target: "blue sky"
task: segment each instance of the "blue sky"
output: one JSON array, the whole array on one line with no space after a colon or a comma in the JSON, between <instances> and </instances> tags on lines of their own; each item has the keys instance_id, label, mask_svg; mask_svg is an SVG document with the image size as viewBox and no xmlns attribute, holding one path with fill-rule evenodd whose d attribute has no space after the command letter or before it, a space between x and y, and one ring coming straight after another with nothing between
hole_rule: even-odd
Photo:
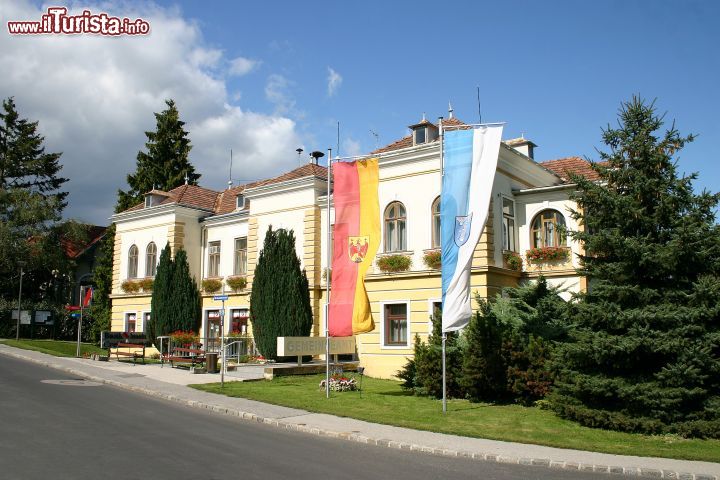
<instances>
[{"instance_id":1,"label":"blue sky","mask_svg":"<svg viewBox=\"0 0 720 480\"><path fill-rule=\"evenodd\" d=\"M136 64L145 53L123 54L143 42L143 49L188 65L187 78L166 77L148 61L145 71L111 87L139 99L116 107L109 115L138 119L111 157L96 148L94 164L112 164L116 169L99 190L89 186L93 179L74 179L73 189L97 195L93 209L71 208L69 213L98 223L112 209L113 193L134 165L134 156L143 144L142 132L153 127L152 112L162 110L162 99L173 95L191 127L194 161L210 188L222 188L220 171L232 147L237 154L235 180L278 173L298 163L294 149L301 145L307 150L336 147L336 121L341 123L341 153L365 153L376 147L372 131L379 133L381 146L405 135L407 125L419 121L424 111L430 121L447 114L448 101L452 102L457 117L470 123L478 120L475 88L480 87L483 121L507 121L505 139L523 135L537 143L536 159L541 161L574 155L596 158L595 147L601 147L601 127L614 123L620 102L636 94L657 102L658 110L677 120L679 131L700 135L680 156L680 170L701 172L697 186L720 191L720 167L715 160L720 131L718 116L720 61L715 51L720 42L716 21L720 15L719 1L485 2L458 1L445 5L441 2L158 2L152 6L134 2L71 3L73 9L88 7L110 13L138 13L150 19L153 39L48 39L50 51L64 43L92 41L107 46L89 47L83 55L57 50L89 72L75 81L78 90L97 87L103 63ZM35 101L28 82L0 80L0 95L14 95L26 115L52 127L55 116L76 117L72 110ZM0 40L0 67L19 61L9 53L27 51L38 39ZM84 154L52 128L47 132L49 146L61 148L70 163ZM3 22L44 6L18 0L16 10L0 7ZM99 120L86 122L96 129L118 132L117 126ZM192 101L207 94L206 105L220 97L214 111ZM242 132L261 124L255 137ZM112 42L113 54L104 59L104 49ZM335 76L334 89L328 89L331 68ZM284 134L285 142L271 140L273 135ZM60 130L72 136L69 125ZM61 104L74 98L54 99ZM267 142L275 144L271 154ZM183 48L172 48L171 41Z\"/></svg>"}]
</instances>

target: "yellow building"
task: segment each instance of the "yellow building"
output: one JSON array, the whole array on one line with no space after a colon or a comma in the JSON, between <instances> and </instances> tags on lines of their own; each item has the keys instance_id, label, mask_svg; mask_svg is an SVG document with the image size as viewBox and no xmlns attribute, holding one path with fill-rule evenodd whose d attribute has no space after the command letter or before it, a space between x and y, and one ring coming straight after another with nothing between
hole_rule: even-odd
<instances>
[{"instance_id":1,"label":"yellow building","mask_svg":"<svg viewBox=\"0 0 720 480\"><path fill-rule=\"evenodd\" d=\"M226 331L252 332L247 319L255 264L268 227L292 229L296 237L296 250L309 279L314 325L312 335L322 335L325 329L324 307L326 281L327 211L327 169L311 162L279 176L219 192L187 184L167 192L155 190L147 194L144 203L112 216L116 229L112 300L112 331L142 331L150 315L150 291L131 292L143 279L154 277L160 250L169 242L173 252L182 246L187 252L191 271L198 281L216 278L229 298L225 305ZM388 273L381 270L375 261L366 278L376 330L357 336L357 355L368 376L391 377L408 361L416 332L423 338L430 332L430 316L440 303L440 271L431 259L439 247L440 143L438 126L425 120L410 126L410 135L372 153L380 159L379 196L383 237L378 256L401 255L411 258L408 271ZM564 227L578 229L570 214L568 173L594 175L587 162L575 157L540 163L534 162L534 143L523 138L503 141L501 145L488 220L474 255L471 279L472 289L487 298L497 295L501 289L544 274L550 283L565 285L568 295L585 287L575 272L579 247L563 235ZM213 301L214 292L202 292L202 337L209 339L219 336L219 302ZM528 262L525 252L536 247L560 247L567 252L567 260ZM235 278L246 278L246 287L235 291L230 286ZM450 114L444 125L464 125ZM513 265L520 257L522 266Z\"/></svg>"}]
</instances>

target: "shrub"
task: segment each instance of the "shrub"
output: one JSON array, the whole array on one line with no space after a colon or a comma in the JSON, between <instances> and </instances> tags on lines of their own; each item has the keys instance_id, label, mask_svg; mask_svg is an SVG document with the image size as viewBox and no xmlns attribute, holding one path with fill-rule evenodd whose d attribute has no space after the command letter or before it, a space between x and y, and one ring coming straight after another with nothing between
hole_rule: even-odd
<instances>
[{"instance_id":1,"label":"shrub","mask_svg":"<svg viewBox=\"0 0 720 480\"><path fill-rule=\"evenodd\" d=\"M149 292L153 290L154 280L153 278L146 278L142 279L138 282L140 287L141 287L144 292Z\"/></svg>"},{"instance_id":2,"label":"shrub","mask_svg":"<svg viewBox=\"0 0 720 480\"><path fill-rule=\"evenodd\" d=\"M226 282L229 287L235 291L241 290L245 289L247 285L247 281L246 277L242 276L234 276L226 278Z\"/></svg>"},{"instance_id":3,"label":"shrub","mask_svg":"<svg viewBox=\"0 0 720 480\"><path fill-rule=\"evenodd\" d=\"M124 280L121 285L121 289L126 293L135 293L139 292L140 288L140 283L132 280Z\"/></svg>"},{"instance_id":4,"label":"shrub","mask_svg":"<svg viewBox=\"0 0 720 480\"><path fill-rule=\"evenodd\" d=\"M513 395L517 401L526 405L532 405L537 401L545 398L549 392L555 378L548 367L548 362L551 356L551 344L540 337L530 335L528 342L518 336L505 342L503 346L507 364L507 377L509 393Z\"/></svg>"},{"instance_id":5,"label":"shrub","mask_svg":"<svg viewBox=\"0 0 720 480\"><path fill-rule=\"evenodd\" d=\"M518 253L514 252L506 252L503 254L503 258L508 268L515 271L521 271L522 269L523 262L521 257Z\"/></svg>"},{"instance_id":6,"label":"shrub","mask_svg":"<svg viewBox=\"0 0 720 480\"><path fill-rule=\"evenodd\" d=\"M202 279L202 287L205 292L210 293L214 293L220 291L222 287L222 281L218 279L212 278Z\"/></svg>"},{"instance_id":7,"label":"shrub","mask_svg":"<svg viewBox=\"0 0 720 480\"><path fill-rule=\"evenodd\" d=\"M407 271L410 267L412 262L410 257L405 255L396 254L394 255L389 255L378 258L377 263L378 268L385 273L400 272Z\"/></svg>"},{"instance_id":8,"label":"shrub","mask_svg":"<svg viewBox=\"0 0 720 480\"><path fill-rule=\"evenodd\" d=\"M441 269L441 252L438 250L434 251L426 252L423 257L423 260L426 266L431 269Z\"/></svg>"}]
</instances>

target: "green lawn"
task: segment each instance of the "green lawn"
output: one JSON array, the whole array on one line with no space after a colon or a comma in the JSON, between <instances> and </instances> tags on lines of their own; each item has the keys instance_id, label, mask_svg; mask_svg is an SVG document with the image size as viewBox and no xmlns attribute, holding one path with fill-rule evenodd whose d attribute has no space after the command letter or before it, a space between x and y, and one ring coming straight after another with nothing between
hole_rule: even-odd
<instances>
[{"instance_id":1,"label":"green lawn","mask_svg":"<svg viewBox=\"0 0 720 480\"><path fill-rule=\"evenodd\" d=\"M443 415L441 401L409 395L401 389L398 382L368 378L364 378L362 398L358 392L331 393L330 400L325 398L325 391L317 387L323 375L279 377L271 381L226 383L223 390L219 384L191 385L196 389L312 411L355 418L372 422L444 433L483 438L627 455L651 456L720 462L720 440L683 439L675 436L650 436L615 432L584 427L557 417L550 411L513 405L496 405L473 403L463 400L448 401L448 413Z\"/></svg>"},{"instance_id":2,"label":"green lawn","mask_svg":"<svg viewBox=\"0 0 720 480\"><path fill-rule=\"evenodd\" d=\"M9 346L30 350L38 351L44 353L56 356L65 357L75 357L77 350L77 343L69 341L41 340L19 340L19 341L7 339L0 341ZM107 350L95 346L91 344L81 343L81 353L90 353L107 354Z\"/></svg>"}]
</instances>

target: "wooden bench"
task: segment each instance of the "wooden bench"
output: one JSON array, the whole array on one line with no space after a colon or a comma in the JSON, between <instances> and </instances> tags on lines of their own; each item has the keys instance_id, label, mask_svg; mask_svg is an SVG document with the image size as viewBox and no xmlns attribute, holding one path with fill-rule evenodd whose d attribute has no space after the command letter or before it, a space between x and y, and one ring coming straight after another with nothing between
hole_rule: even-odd
<instances>
[{"instance_id":1,"label":"wooden bench","mask_svg":"<svg viewBox=\"0 0 720 480\"><path fill-rule=\"evenodd\" d=\"M171 354L164 357L164 360L170 362L171 368L174 367L174 363L190 364L193 368L196 365L201 365L205 363L205 350L179 347L178 347L174 347Z\"/></svg>"},{"instance_id":2,"label":"wooden bench","mask_svg":"<svg viewBox=\"0 0 720 480\"><path fill-rule=\"evenodd\" d=\"M118 361L120 360L120 356L125 356L133 358L133 363L135 366L137 358L141 358L145 365L145 344L122 343L118 343L115 347L115 354ZM120 349L128 349L126 351ZM110 350L108 355L110 357ZM142 350L139 353L138 350Z\"/></svg>"}]
</instances>

